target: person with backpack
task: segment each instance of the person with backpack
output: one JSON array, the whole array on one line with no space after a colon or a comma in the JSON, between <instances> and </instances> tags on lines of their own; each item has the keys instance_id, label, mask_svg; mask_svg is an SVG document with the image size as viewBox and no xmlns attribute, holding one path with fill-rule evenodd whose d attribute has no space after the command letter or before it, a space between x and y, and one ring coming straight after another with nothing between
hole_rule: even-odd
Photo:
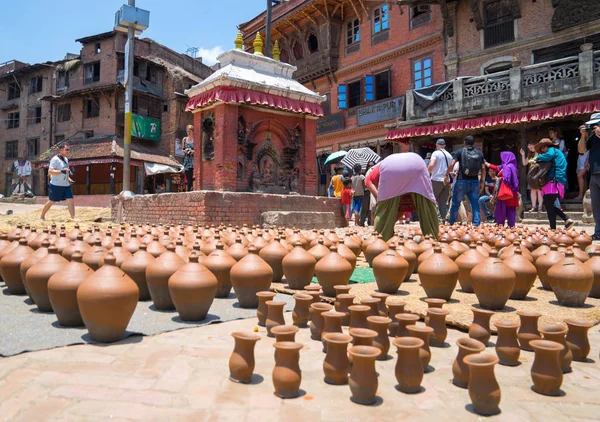
<instances>
[{"instance_id":1,"label":"person with backpack","mask_svg":"<svg viewBox=\"0 0 600 422\"><path fill-rule=\"evenodd\" d=\"M49 189L48 187L49 200L44 206L41 213L40 220L45 221L45 216L49 209L53 206L55 202L67 201L68 209L71 219L75 219L75 208L73 195L71 185L73 181L70 177L71 171L69 165L67 156L70 150L68 143L64 143L60 146L59 153L52 158L49 164L48 174L50 178Z\"/></svg>"},{"instance_id":2,"label":"person with backpack","mask_svg":"<svg viewBox=\"0 0 600 422\"><path fill-rule=\"evenodd\" d=\"M450 190L451 180L446 179L446 175L448 170L449 164L452 160L451 154L445 150L446 144L445 139L438 139L436 142L436 150L431 156L431 160L428 166L428 170L431 175L433 190L438 206L439 214L442 220L445 221L447 212L447 206Z\"/></svg>"},{"instance_id":3,"label":"person with backpack","mask_svg":"<svg viewBox=\"0 0 600 422\"><path fill-rule=\"evenodd\" d=\"M446 172L446 177L449 176L450 171L458 161L459 165L459 170L452 194L449 223L452 224L456 221L460 204L466 194L472 209L473 217L472 224L479 227L480 222L479 193L483 190L486 173L485 162L483 152L474 147L474 140L473 136L468 136L464 138L464 147L459 149L454 153L452 162L450 163ZM481 171L481 179L479 176Z\"/></svg>"}]
</instances>

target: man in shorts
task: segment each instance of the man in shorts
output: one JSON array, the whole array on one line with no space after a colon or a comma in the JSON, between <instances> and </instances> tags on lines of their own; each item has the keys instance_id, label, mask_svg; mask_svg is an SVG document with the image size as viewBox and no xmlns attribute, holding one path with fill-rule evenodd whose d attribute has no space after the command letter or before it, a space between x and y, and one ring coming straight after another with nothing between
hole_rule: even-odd
<instances>
[{"instance_id":1,"label":"man in shorts","mask_svg":"<svg viewBox=\"0 0 600 422\"><path fill-rule=\"evenodd\" d=\"M73 195L71 187L70 170L67 156L70 149L69 144L63 143L60 147L58 154L51 159L49 166L48 174L50 178L49 189L49 200L44 206L41 213L40 220L45 221L45 216L49 209L53 206L55 202L60 202L66 199L71 219L75 219L75 209Z\"/></svg>"},{"instance_id":2,"label":"man in shorts","mask_svg":"<svg viewBox=\"0 0 600 422\"><path fill-rule=\"evenodd\" d=\"M353 170L354 173L351 179L351 188L353 192L353 197L351 209L351 214L354 215L355 223L358 227L360 224L360 215L363 202L364 195L365 189L365 176L361 172L362 168L361 164L355 164Z\"/></svg>"}]
</instances>

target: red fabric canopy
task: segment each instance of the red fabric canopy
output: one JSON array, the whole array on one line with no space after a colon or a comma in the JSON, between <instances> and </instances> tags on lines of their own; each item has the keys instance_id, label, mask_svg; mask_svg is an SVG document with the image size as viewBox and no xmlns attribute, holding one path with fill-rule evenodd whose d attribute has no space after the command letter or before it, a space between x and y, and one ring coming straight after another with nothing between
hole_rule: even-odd
<instances>
[{"instance_id":1,"label":"red fabric canopy","mask_svg":"<svg viewBox=\"0 0 600 422\"><path fill-rule=\"evenodd\" d=\"M308 114L319 117L323 116L323 112L322 107L318 104L300 100L296 100L275 95L251 90L242 88L222 87L217 87L191 98L187 104L186 111L191 111L196 108L202 107L215 102L220 101L228 103L243 103L264 106L297 113Z\"/></svg>"},{"instance_id":2,"label":"red fabric canopy","mask_svg":"<svg viewBox=\"0 0 600 422\"><path fill-rule=\"evenodd\" d=\"M563 117L569 115L586 114L595 112L600 110L600 100L586 102L576 103L544 109L509 113L450 122L426 126L418 126L409 128L390 130L385 139L403 142L408 142L410 137L435 135L439 135L444 133L449 132L511 124L525 123L533 121L546 120Z\"/></svg>"}]
</instances>

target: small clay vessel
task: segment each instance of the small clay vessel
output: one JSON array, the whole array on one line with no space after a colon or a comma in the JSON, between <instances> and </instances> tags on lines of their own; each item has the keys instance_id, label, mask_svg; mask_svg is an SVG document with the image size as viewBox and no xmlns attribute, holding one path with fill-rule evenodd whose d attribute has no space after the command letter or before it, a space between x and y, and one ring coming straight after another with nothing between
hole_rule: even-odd
<instances>
[{"instance_id":1,"label":"small clay vessel","mask_svg":"<svg viewBox=\"0 0 600 422\"><path fill-rule=\"evenodd\" d=\"M572 372L571 364L573 359L573 354L566 342L566 336L568 329L566 325L562 323L554 323L550 324L542 325L539 330L544 340L553 341L557 343L562 344L564 348L559 355L559 360L563 374Z\"/></svg>"},{"instance_id":2,"label":"small clay vessel","mask_svg":"<svg viewBox=\"0 0 600 422\"><path fill-rule=\"evenodd\" d=\"M267 308L267 317L265 321L265 326L267 329L267 335L270 337L274 337L274 334L270 331L275 327L281 325L285 325L285 321L283 313L283 309L286 304L286 302L270 300L266 302Z\"/></svg>"},{"instance_id":3,"label":"small clay vessel","mask_svg":"<svg viewBox=\"0 0 600 422\"><path fill-rule=\"evenodd\" d=\"M49 278L47 287L49 299L58 321L61 326L70 327L78 327L84 325L80 312L77 300L77 291L79 287L93 272L90 267L82 262L82 255L78 252L72 253L72 261L66 264L62 271L55 273Z\"/></svg>"},{"instance_id":4,"label":"small clay vessel","mask_svg":"<svg viewBox=\"0 0 600 422\"><path fill-rule=\"evenodd\" d=\"M280 242L279 236L276 236L274 241L270 243L264 247L260 250L259 255L269 265L273 271L272 282L280 282L283 277L284 273L283 269L282 262L285 257L289 252Z\"/></svg>"},{"instance_id":5,"label":"small clay vessel","mask_svg":"<svg viewBox=\"0 0 600 422\"><path fill-rule=\"evenodd\" d=\"M594 324L593 322L572 318L564 320L568 328L568 332L566 336L567 344L573 355L573 361L585 362L590 351L590 345L588 337L588 331Z\"/></svg>"},{"instance_id":6,"label":"small clay vessel","mask_svg":"<svg viewBox=\"0 0 600 422\"><path fill-rule=\"evenodd\" d=\"M355 254L348 248L342 243L339 243L335 246L337 246L337 250L338 254L339 254L351 264L353 270L355 269L357 261L357 258Z\"/></svg>"},{"instance_id":7,"label":"small clay vessel","mask_svg":"<svg viewBox=\"0 0 600 422\"><path fill-rule=\"evenodd\" d=\"M371 292L370 295L372 298L379 299L379 302L377 303L378 307L379 315L384 317L388 316L386 304L387 299L389 296L389 294L380 292Z\"/></svg>"},{"instance_id":8,"label":"small clay vessel","mask_svg":"<svg viewBox=\"0 0 600 422\"><path fill-rule=\"evenodd\" d=\"M333 306L329 304L319 302L321 303L314 303L310 305L310 324L309 324L311 335L312 340L321 340L321 337L324 325L324 319L322 315L325 312L327 312L333 309Z\"/></svg>"},{"instance_id":9,"label":"small clay vessel","mask_svg":"<svg viewBox=\"0 0 600 422\"><path fill-rule=\"evenodd\" d=\"M297 326L291 325L278 325L271 328L271 333L275 336L276 342L281 342L286 341L295 342L295 336L299 329Z\"/></svg>"},{"instance_id":10,"label":"small clay vessel","mask_svg":"<svg viewBox=\"0 0 600 422\"><path fill-rule=\"evenodd\" d=\"M467 356L474 354L478 354L484 351L486 347L484 344L477 340L467 337L459 338L456 343L458 347L458 354L452 365L453 379L452 381L454 385L463 388L467 388L470 374L469 367L465 364L464 359Z\"/></svg>"},{"instance_id":11,"label":"small clay vessel","mask_svg":"<svg viewBox=\"0 0 600 422\"><path fill-rule=\"evenodd\" d=\"M325 246L324 243L323 239L319 239L316 245L307 250L307 252L315 258L317 264L322 258L323 258L330 253L329 247Z\"/></svg>"},{"instance_id":12,"label":"small clay vessel","mask_svg":"<svg viewBox=\"0 0 600 422\"><path fill-rule=\"evenodd\" d=\"M365 305L352 305L347 308L350 313L350 321L349 328L368 328L367 316L369 315L370 307Z\"/></svg>"},{"instance_id":13,"label":"small clay vessel","mask_svg":"<svg viewBox=\"0 0 600 422\"><path fill-rule=\"evenodd\" d=\"M497 257L497 251L493 249L490 253L490 256L472 269L471 275L474 291L482 308L492 310L502 310L511 295L515 285L516 275L502 260Z\"/></svg>"},{"instance_id":14,"label":"small clay vessel","mask_svg":"<svg viewBox=\"0 0 600 422\"><path fill-rule=\"evenodd\" d=\"M533 390L540 394L552 396L558 396L561 392L560 388L563 380L563 373L560 361L560 354L564 348L562 344L546 340L533 340L529 343L535 353L535 358L531 370L531 375L533 383Z\"/></svg>"},{"instance_id":15,"label":"small clay vessel","mask_svg":"<svg viewBox=\"0 0 600 422\"><path fill-rule=\"evenodd\" d=\"M387 312L387 316L393 319L389 326L389 334L391 337L395 337L398 330L398 323L395 317L396 314L400 314L405 312L406 302L402 301L395 301L393 302L391 301L386 303Z\"/></svg>"},{"instance_id":16,"label":"small clay vessel","mask_svg":"<svg viewBox=\"0 0 600 422\"><path fill-rule=\"evenodd\" d=\"M48 249L48 255L41 259L28 270L26 276L26 283L30 294L41 312L53 312L48 293L48 282L51 276L56 273L61 272L69 262L59 254L57 247L51 246Z\"/></svg>"},{"instance_id":17,"label":"small clay vessel","mask_svg":"<svg viewBox=\"0 0 600 422\"><path fill-rule=\"evenodd\" d=\"M409 332L406 327L410 325L415 325L420 319L418 315L407 313L401 313L394 316L394 317L398 324L396 333L395 334L396 337L404 337L411 336Z\"/></svg>"},{"instance_id":18,"label":"small clay vessel","mask_svg":"<svg viewBox=\"0 0 600 422\"><path fill-rule=\"evenodd\" d=\"M132 254L128 250L123 247L120 239L115 239L113 243L115 245L109 250L115 256L117 266L120 267L125 260L132 257ZM102 258L99 260L98 265L100 268L104 263L104 257L110 252L106 250Z\"/></svg>"},{"instance_id":19,"label":"small clay vessel","mask_svg":"<svg viewBox=\"0 0 600 422\"><path fill-rule=\"evenodd\" d=\"M425 324L433 329L433 333L430 339L430 345L436 347L444 347L447 334L446 321L446 317L449 312L447 309L433 308L428 308L427 313L428 319Z\"/></svg>"},{"instance_id":20,"label":"small clay vessel","mask_svg":"<svg viewBox=\"0 0 600 422\"><path fill-rule=\"evenodd\" d=\"M416 271L417 265L417 255L411 250L405 246L403 240L399 240L395 248L396 252L403 258L406 260L409 266L405 277L403 281L405 282L409 281L412 274Z\"/></svg>"},{"instance_id":21,"label":"small clay vessel","mask_svg":"<svg viewBox=\"0 0 600 422\"><path fill-rule=\"evenodd\" d=\"M501 390L494 373L494 367L498 362L498 358L493 355L482 353L468 355L464 358L464 362L469 368L469 377L468 390L473 406L473 411L479 415L488 416L499 414L500 410L499 406L501 398Z\"/></svg>"},{"instance_id":22,"label":"small clay vessel","mask_svg":"<svg viewBox=\"0 0 600 422\"><path fill-rule=\"evenodd\" d=\"M456 263L443 254L440 247L436 246L432 255L421 263L418 268L418 273L422 286L428 297L450 300L458 280L459 269Z\"/></svg>"},{"instance_id":23,"label":"small clay vessel","mask_svg":"<svg viewBox=\"0 0 600 422\"><path fill-rule=\"evenodd\" d=\"M350 314L349 307L353 305L354 303L355 296L351 294L341 294L337 296L336 301L338 305L335 311L341 312L345 314L345 316L342 321L343 326L350 326Z\"/></svg>"},{"instance_id":24,"label":"small clay vessel","mask_svg":"<svg viewBox=\"0 0 600 422\"><path fill-rule=\"evenodd\" d=\"M515 284L512 292L509 299L524 300L533 286L537 275L537 269L531 262L522 255L521 249L515 249L515 253L503 262L515 273ZM500 362L502 365L502 361L500 358Z\"/></svg>"},{"instance_id":25,"label":"small clay vessel","mask_svg":"<svg viewBox=\"0 0 600 422\"><path fill-rule=\"evenodd\" d=\"M13 295L20 295L26 293L25 287L20 270L20 267L23 261L30 255L34 254L34 250L27 245L27 239L23 236L19 241L19 245L15 248L14 248L0 259L0 272L5 283L9 293Z\"/></svg>"},{"instance_id":26,"label":"small clay vessel","mask_svg":"<svg viewBox=\"0 0 600 422\"><path fill-rule=\"evenodd\" d=\"M510 366L515 366L519 365L520 349L517 336L517 331L519 327L519 322L503 321L498 321L494 323L498 334L495 349L501 365Z\"/></svg>"},{"instance_id":27,"label":"small clay vessel","mask_svg":"<svg viewBox=\"0 0 600 422\"><path fill-rule=\"evenodd\" d=\"M352 360L352 365L350 374L348 381L352 395L351 396L352 401L359 404L368 405L375 403L378 386L377 374L375 368L375 360L380 355L381 351L377 348L373 346L351 346L348 351Z\"/></svg>"},{"instance_id":28,"label":"small clay vessel","mask_svg":"<svg viewBox=\"0 0 600 422\"><path fill-rule=\"evenodd\" d=\"M366 316L378 316L379 314L379 308L381 301L380 299L372 297L369 297L361 299L360 304L364 305L369 307L368 315Z\"/></svg>"},{"instance_id":29,"label":"small clay vessel","mask_svg":"<svg viewBox=\"0 0 600 422\"><path fill-rule=\"evenodd\" d=\"M317 260L303 248L301 243L297 242L294 246L293 250L284 257L282 261L282 266L286 281L290 289L302 290L306 286L310 284L313 277Z\"/></svg>"},{"instance_id":30,"label":"small clay vessel","mask_svg":"<svg viewBox=\"0 0 600 422\"><path fill-rule=\"evenodd\" d=\"M486 346L491 336L490 321L491 318L495 313L484 309L481 309L472 307L471 309L473 313L473 321L468 331L469 337L479 341Z\"/></svg>"},{"instance_id":31,"label":"small clay vessel","mask_svg":"<svg viewBox=\"0 0 600 422\"><path fill-rule=\"evenodd\" d=\"M424 369L419 354L421 349L424 345L423 340L415 337L402 337L400 338L394 338L392 342L397 349L398 358L395 367L395 375L398 382L398 389L402 392L409 394L419 393L422 389L421 384L424 374Z\"/></svg>"},{"instance_id":32,"label":"small clay vessel","mask_svg":"<svg viewBox=\"0 0 600 422\"><path fill-rule=\"evenodd\" d=\"M143 242L139 247L138 251L133 254L133 256L127 259L122 263L120 268L137 284L140 292L139 301L145 301L150 300L150 295L147 284L146 275L146 270L149 264L156 259L151 254L146 251L147 246Z\"/></svg>"},{"instance_id":33,"label":"small clay vessel","mask_svg":"<svg viewBox=\"0 0 600 422\"><path fill-rule=\"evenodd\" d=\"M213 302L218 286L217 278L203 265L198 262L198 254L194 251L189 257L189 262L180 267L168 280L168 287L170 296L179 315L183 321L201 321L205 319Z\"/></svg>"},{"instance_id":34,"label":"small clay vessel","mask_svg":"<svg viewBox=\"0 0 600 422\"><path fill-rule=\"evenodd\" d=\"M377 337L373 341L373 345L381 350L381 355L376 359L381 360L388 360L388 352L390 347L390 343L388 335L388 326L392 321L390 318L382 316L368 316L367 320L369 324L369 328L377 333Z\"/></svg>"},{"instance_id":35,"label":"small clay vessel","mask_svg":"<svg viewBox=\"0 0 600 422\"><path fill-rule=\"evenodd\" d=\"M364 254L367 261L370 267L373 267L373 260L382 253L388 250L389 248L388 244L384 241L382 236L378 235L376 239L367 246L366 250L364 250Z\"/></svg>"},{"instance_id":36,"label":"small clay vessel","mask_svg":"<svg viewBox=\"0 0 600 422\"><path fill-rule=\"evenodd\" d=\"M216 244L216 249L211 254L204 258L203 258L201 263L207 267L216 277L218 284L217 291L215 297L220 298L228 298L232 288L230 274L232 267L236 264L236 260L226 251L224 251L224 245L220 242Z\"/></svg>"},{"instance_id":37,"label":"small clay vessel","mask_svg":"<svg viewBox=\"0 0 600 422\"><path fill-rule=\"evenodd\" d=\"M428 305L428 309L431 308L439 308L439 309L443 308L443 305L447 303L447 301L443 299L433 298L425 298L424 301ZM425 324L428 325L429 317L427 313L424 319Z\"/></svg>"},{"instance_id":38,"label":"small clay vessel","mask_svg":"<svg viewBox=\"0 0 600 422\"><path fill-rule=\"evenodd\" d=\"M234 349L229 360L230 380L241 383L250 383L255 366L254 350L256 342L260 340L261 338L257 333L235 332L231 334L235 342Z\"/></svg>"},{"instance_id":39,"label":"small clay vessel","mask_svg":"<svg viewBox=\"0 0 600 422\"><path fill-rule=\"evenodd\" d=\"M356 346L360 345L364 345L373 346L373 340L377 337L378 333L376 331L366 328L350 328L349 333L352 338L352 344Z\"/></svg>"},{"instance_id":40,"label":"small clay vessel","mask_svg":"<svg viewBox=\"0 0 600 422\"><path fill-rule=\"evenodd\" d=\"M301 293L297 293L292 296L295 300L295 305L292 314L292 319L294 325L302 328L307 326L310 319L310 309L309 307L313 298L309 295Z\"/></svg>"},{"instance_id":41,"label":"small clay vessel","mask_svg":"<svg viewBox=\"0 0 600 422\"><path fill-rule=\"evenodd\" d=\"M540 313L533 311L517 311L517 315L519 315L521 321L517 336L521 350L533 351L529 344L531 340L542 339L538 327L538 320L541 316Z\"/></svg>"},{"instance_id":42,"label":"small clay vessel","mask_svg":"<svg viewBox=\"0 0 600 422\"><path fill-rule=\"evenodd\" d=\"M547 279L558 301L562 306L583 307L594 282L594 274L592 270L575 258L572 250L568 250L564 258L549 269L547 273Z\"/></svg>"},{"instance_id":43,"label":"small clay vessel","mask_svg":"<svg viewBox=\"0 0 600 422\"><path fill-rule=\"evenodd\" d=\"M298 397L300 393L299 391L301 382L301 373L299 365L299 355L303 345L295 342L277 342L272 345L275 347L275 366L272 375L272 379L275 390L275 395L281 398L291 398Z\"/></svg>"},{"instance_id":44,"label":"small clay vessel","mask_svg":"<svg viewBox=\"0 0 600 422\"><path fill-rule=\"evenodd\" d=\"M232 267L230 272L231 282L239 303L242 308L256 308L258 305L258 299L256 293L260 291L269 291L272 278L272 269L258 254L257 248L251 245L249 249L249 253Z\"/></svg>"},{"instance_id":45,"label":"small clay vessel","mask_svg":"<svg viewBox=\"0 0 600 422\"><path fill-rule=\"evenodd\" d=\"M348 285L335 285L334 288L335 292L335 296L336 298L334 302L334 306L337 307L337 297L342 294L349 294L352 288L352 286Z\"/></svg>"},{"instance_id":46,"label":"small clay vessel","mask_svg":"<svg viewBox=\"0 0 600 422\"><path fill-rule=\"evenodd\" d=\"M139 291L135 282L116 266L116 259L110 253L105 259L105 265L84 280L77 290L77 300L83 321L92 339L101 342L115 342L122 338L137 304L139 296Z\"/></svg>"},{"instance_id":47,"label":"small clay vessel","mask_svg":"<svg viewBox=\"0 0 600 422\"><path fill-rule=\"evenodd\" d=\"M420 349L420 358L422 362L425 373L430 372L431 368L428 367L431 360L431 353L429 345L430 339L433 333L433 328L427 326L415 325L409 325L405 328L408 330L410 337L415 337L419 338L423 340L424 344Z\"/></svg>"},{"instance_id":48,"label":"small clay vessel","mask_svg":"<svg viewBox=\"0 0 600 422\"><path fill-rule=\"evenodd\" d=\"M464 293L474 293L471 276L470 275L472 269L477 265L484 261L486 257L479 252L475 243L471 243L470 248L458 257L455 262L459 268L459 272L458 281Z\"/></svg>"},{"instance_id":49,"label":"small clay vessel","mask_svg":"<svg viewBox=\"0 0 600 422\"><path fill-rule=\"evenodd\" d=\"M327 342L323 338L324 335L330 333L343 333L342 328L342 321L345 316L345 313L330 310L321 314L323 318L324 322L323 329L321 335L323 346L323 352L327 352Z\"/></svg>"},{"instance_id":50,"label":"small clay vessel","mask_svg":"<svg viewBox=\"0 0 600 422\"><path fill-rule=\"evenodd\" d=\"M535 264L537 271L538 276L542 285L545 290L552 290L549 280L547 278L547 272L551 267L559 262L564 258L564 254L558 251L558 245L550 245L550 251L542 255L536 259Z\"/></svg>"},{"instance_id":51,"label":"small clay vessel","mask_svg":"<svg viewBox=\"0 0 600 422\"><path fill-rule=\"evenodd\" d=\"M353 238L349 236L345 236L344 239L343 244L347 247L358 257L361 253L361 249L360 244L356 242Z\"/></svg>"},{"instance_id":52,"label":"small clay vessel","mask_svg":"<svg viewBox=\"0 0 600 422\"><path fill-rule=\"evenodd\" d=\"M146 279L149 292L155 307L159 310L176 310L170 293L168 283L171 276L186 263L179 255L175 253L175 245L171 243L167 246L167 251L162 254L157 258L149 263L146 269Z\"/></svg>"},{"instance_id":53,"label":"small clay vessel","mask_svg":"<svg viewBox=\"0 0 600 422\"><path fill-rule=\"evenodd\" d=\"M387 250L377 256L373 259L373 272L379 291L384 293L395 294L406 277L408 270L408 262L394 250Z\"/></svg>"},{"instance_id":54,"label":"small clay vessel","mask_svg":"<svg viewBox=\"0 0 600 422\"><path fill-rule=\"evenodd\" d=\"M303 293L311 296L311 303L318 303L321 301L321 297L322 293L321 286L317 284L311 284L307 286L305 286Z\"/></svg>"},{"instance_id":55,"label":"small clay vessel","mask_svg":"<svg viewBox=\"0 0 600 422\"><path fill-rule=\"evenodd\" d=\"M348 284L353 271L351 264L340 255L337 252L337 246L331 246L330 253L317 262L315 269L315 274L320 285L322 285L324 296L335 297L335 291L333 286L337 285Z\"/></svg>"},{"instance_id":56,"label":"small clay vessel","mask_svg":"<svg viewBox=\"0 0 600 422\"><path fill-rule=\"evenodd\" d=\"M255 293L258 298L257 315L258 320L257 325L264 327L267 317L268 309L266 303L267 301L274 300L276 293L269 291L263 291Z\"/></svg>"},{"instance_id":57,"label":"small clay vessel","mask_svg":"<svg viewBox=\"0 0 600 422\"><path fill-rule=\"evenodd\" d=\"M327 343L327 352L323 364L323 369L326 383L334 385L342 385L348 383L348 375L350 367L348 356L348 344L352 341L352 337L349 335L341 333L328 333L323 335L323 341Z\"/></svg>"},{"instance_id":58,"label":"small clay vessel","mask_svg":"<svg viewBox=\"0 0 600 422\"><path fill-rule=\"evenodd\" d=\"M106 249L102 246L102 242L98 237L94 243L90 248L90 249L83 253L83 263L89 266L92 270L96 271L100 266L100 261L103 260Z\"/></svg>"}]
</instances>

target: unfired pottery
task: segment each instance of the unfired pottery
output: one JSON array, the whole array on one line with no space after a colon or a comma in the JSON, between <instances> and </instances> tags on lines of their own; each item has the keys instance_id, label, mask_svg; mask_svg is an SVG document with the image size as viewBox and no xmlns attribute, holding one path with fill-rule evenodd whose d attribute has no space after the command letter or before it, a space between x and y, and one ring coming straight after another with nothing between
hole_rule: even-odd
<instances>
[{"instance_id":1,"label":"unfired pottery","mask_svg":"<svg viewBox=\"0 0 600 422\"><path fill-rule=\"evenodd\" d=\"M273 345L275 348L275 366L272 375L272 379L275 390L275 395L281 398L291 398L298 397L300 393L301 373L299 365L300 350L304 345L294 342L277 342Z\"/></svg>"},{"instance_id":2,"label":"unfired pottery","mask_svg":"<svg viewBox=\"0 0 600 422\"><path fill-rule=\"evenodd\" d=\"M533 383L533 390L543 395L558 396L561 392L560 388L563 380L563 373L560 362L560 354L564 348L562 344L546 340L534 340L529 343L535 353L535 358L531 370L531 375Z\"/></svg>"},{"instance_id":3,"label":"unfired pottery","mask_svg":"<svg viewBox=\"0 0 600 422\"><path fill-rule=\"evenodd\" d=\"M351 396L352 401L359 404L368 405L375 403L378 386L377 374L375 368L375 361L381 352L378 348L371 346L353 346L349 348L349 353L352 358L352 365L350 375L348 381L352 395Z\"/></svg>"},{"instance_id":4,"label":"unfired pottery","mask_svg":"<svg viewBox=\"0 0 600 422\"><path fill-rule=\"evenodd\" d=\"M498 358L492 355L483 353L467 355L464 359L465 364L469 367L469 377L468 390L473 406L473 411L478 414L485 416L497 415L500 411L499 405L501 398L501 390L494 373L494 367L498 362Z\"/></svg>"},{"instance_id":5,"label":"unfired pottery","mask_svg":"<svg viewBox=\"0 0 600 422\"><path fill-rule=\"evenodd\" d=\"M469 368L464 361L464 357L474 354L478 354L484 351L486 347L484 344L479 341L469 337L461 337L456 343L458 347L458 354L452 365L453 380L452 381L454 385L463 388L467 388L469 381Z\"/></svg>"},{"instance_id":6,"label":"unfired pottery","mask_svg":"<svg viewBox=\"0 0 600 422\"><path fill-rule=\"evenodd\" d=\"M567 344L573 355L573 361L585 362L590 351L590 345L588 337L588 330L594 326L593 322L575 318L570 318L564 320L568 328L568 332L566 338Z\"/></svg>"},{"instance_id":7,"label":"unfired pottery","mask_svg":"<svg viewBox=\"0 0 600 422\"><path fill-rule=\"evenodd\" d=\"M398 382L398 389L402 392L409 394L419 393L422 389L421 384L424 374L424 369L419 354L421 349L424 345L423 340L415 337L401 337L393 339L393 343L397 350L398 358L395 367L395 375Z\"/></svg>"},{"instance_id":8,"label":"unfired pottery","mask_svg":"<svg viewBox=\"0 0 600 422\"><path fill-rule=\"evenodd\" d=\"M258 254L256 247L250 246L249 253L232 267L230 272L231 282L239 303L242 308L256 308L258 305L258 299L255 294L260 291L269 291L273 272L271 268Z\"/></svg>"},{"instance_id":9,"label":"unfired pottery","mask_svg":"<svg viewBox=\"0 0 600 422\"><path fill-rule=\"evenodd\" d=\"M498 334L495 349L501 365L510 366L515 366L519 365L520 349L517 336L517 331L519 327L519 322L503 321L498 321L494 323Z\"/></svg>"},{"instance_id":10,"label":"unfired pottery","mask_svg":"<svg viewBox=\"0 0 600 422\"><path fill-rule=\"evenodd\" d=\"M487 346L489 340L491 336L490 321L491 318L494 314L494 312L483 309L476 308L472 307L471 309L473 313L473 321L468 330L469 337L479 341Z\"/></svg>"},{"instance_id":11,"label":"unfired pottery","mask_svg":"<svg viewBox=\"0 0 600 422\"><path fill-rule=\"evenodd\" d=\"M352 339L350 335L339 333L328 333L323 335L323 339L327 344L327 352L323 364L323 369L326 383L334 385L340 385L347 384L348 380L348 375L350 367L348 356L348 346Z\"/></svg>"},{"instance_id":12,"label":"unfired pottery","mask_svg":"<svg viewBox=\"0 0 600 422\"><path fill-rule=\"evenodd\" d=\"M231 334L235 341L234 349L229 360L230 380L241 383L250 383L255 365L254 350L256 342L260 340L261 338L257 333L235 332Z\"/></svg>"}]
</instances>

